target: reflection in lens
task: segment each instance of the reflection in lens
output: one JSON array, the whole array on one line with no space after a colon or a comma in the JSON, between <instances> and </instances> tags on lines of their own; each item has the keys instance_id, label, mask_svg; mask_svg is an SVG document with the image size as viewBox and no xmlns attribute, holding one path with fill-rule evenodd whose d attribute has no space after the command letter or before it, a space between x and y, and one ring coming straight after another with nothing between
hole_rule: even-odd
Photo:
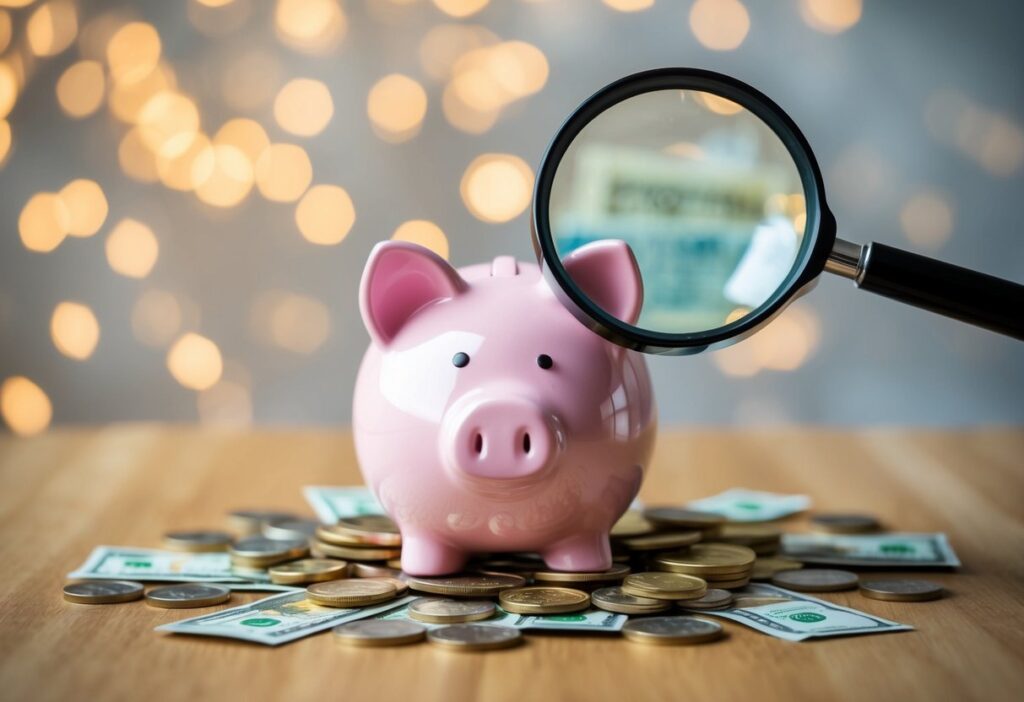
<instances>
[{"instance_id":1,"label":"reflection in lens","mask_svg":"<svg viewBox=\"0 0 1024 702\"><path fill-rule=\"evenodd\" d=\"M805 199L797 166L780 138L755 115L728 99L700 91L658 90L629 98L603 111L581 130L563 155L552 183L549 211L552 238L561 258L586 243L601 239L622 239L632 247L644 280L644 304L637 327L669 334L705 332L742 318L770 299L795 265L805 233Z\"/></svg>"}]
</instances>

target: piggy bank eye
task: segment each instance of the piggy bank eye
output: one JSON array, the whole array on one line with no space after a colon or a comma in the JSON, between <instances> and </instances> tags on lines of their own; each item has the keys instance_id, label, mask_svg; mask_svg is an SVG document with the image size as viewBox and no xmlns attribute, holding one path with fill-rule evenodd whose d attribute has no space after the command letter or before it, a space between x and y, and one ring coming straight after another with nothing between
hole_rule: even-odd
<instances>
[{"instance_id":1,"label":"piggy bank eye","mask_svg":"<svg viewBox=\"0 0 1024 702\"><path fill-rule=\"evenodd\" d=\"M453 365L458 368L462 368L468 365L470 360L469 355L463 352L458 352L453 356L452 361Z\"/></svg>"},{"instance_id":2,"label":"piggy bank eye","mask_svg":"<svg viewBox=\"0 0 1024 702\"><path fill-rule=\"evenodd\" d=\"M552 368L553 364L553 360L548 354L542 354L537 357L537 363L539 367L546 370Z\"/></svg>"}]
</instances>

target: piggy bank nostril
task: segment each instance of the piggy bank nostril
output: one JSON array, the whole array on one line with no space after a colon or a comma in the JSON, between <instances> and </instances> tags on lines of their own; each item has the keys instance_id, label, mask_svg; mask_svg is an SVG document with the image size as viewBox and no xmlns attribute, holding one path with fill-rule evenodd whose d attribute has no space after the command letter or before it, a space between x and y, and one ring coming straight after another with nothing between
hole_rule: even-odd
<instances>
[{"instance_id":1,"label":"piggy bank nostril","mask_svg":"<svg viewBox=\"0 0 1024 702\"><path fill-rule=\"evenodd\" d=\"M531 448L531 440L528 432L524 433L522 443L523 452L529 455Z\"/></svg>"},{"instance_id":2,"label":"piggy bank nostril","mask_svg":"<svg viewBox=\"0 0 1024 702\"><path fill-rule=\"evenodd\" d=\"M482 455L483 453L484 444L482 435L480 432L476 432L474 436L473 445L473 449L477 455Z\"/></svg>"}]
</instances>

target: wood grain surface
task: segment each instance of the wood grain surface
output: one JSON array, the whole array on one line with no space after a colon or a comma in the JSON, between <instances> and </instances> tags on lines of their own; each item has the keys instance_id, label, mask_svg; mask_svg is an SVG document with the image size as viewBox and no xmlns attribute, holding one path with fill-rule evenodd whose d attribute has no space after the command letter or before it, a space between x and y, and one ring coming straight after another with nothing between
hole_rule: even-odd
<instances>
[{"instance_id":1,"label":"wood grain surface","mask_svg":"<svg viewBox=\"0 0 1024 702\"><path fill-rule=\"evenodd\" d=\"M377 650L349 649L322 633L276 649L225 640L156 634L154 626L212 610L167 611L139 603L105 606L73 605L60 597L65 577L98 544L157 547L164 530L224 526L224 514L233 508L270 507L310 514L299 492L303 485L361 483L350 437L344 433L267 430L241 434L148 424L54 432L31 440L0 438L0 564L0 700L39 700L588 700L1019 700L1024 697L1024 430L1011 428L950 431L779 429L764 430L663 432L642 496L648 504L685 501L735 486L811 494L816 509L869 511L895 530L946 531L965 566L959 571L927 574L948 587L949 597L930 603L889 603L865 599L854 591L822 597L916 627L913 632L794 643L775 639L727 621L724 641L693 647L648 647L611 636L528 635L526 645L514 650L468 654L440 650L427 644ZM229 607L266 595L236 592ZM785 528L804 528L798 518Z\"/></svg>"}]
</instances>

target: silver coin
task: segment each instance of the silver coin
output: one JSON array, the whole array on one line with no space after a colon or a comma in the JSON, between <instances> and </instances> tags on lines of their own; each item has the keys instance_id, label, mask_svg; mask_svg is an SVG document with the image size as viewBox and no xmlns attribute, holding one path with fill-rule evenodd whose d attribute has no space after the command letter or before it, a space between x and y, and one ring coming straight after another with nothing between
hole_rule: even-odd
<instances>
[{"instance_id":1,"label":"silver coin","mask_svg":"<svg viewBox=\"0 0 1024 702\"><path fill-rule=\"evenodd\" d=\"M507 627L477 624L457 624L428 631L427 637L431 643L449 648L453 650L474 651L488 650L511 647L521 642L522 636L519 630Z\"/></svg>"},{"instance_id":2,"label":"silver coin","mask_svg":"<svg viewBox=\"0 0 1024 702\"><path fill-rule=\"evenodd\" d=\"M187 608L211 606L227 601L232 594L228 586L210 584L188 583L153 588L146 595L146 602L151 605L164 608Z\"/></svg>"},{"instance_id":3,"label":"silver coin","mask_svg":"<svg viewBox=\"0 0 1024 702\"><path fill-rule=\"evenodd\" d=\"M890 601L909 602L933 600L942 597L944 590L941 585L927 580L899 579L865 581L860 583L860 591L862 595L871 599Z\"/></svg>"},{"instance_id":4,"label":"silver coin","mask_svg":"<svg viewBox=\"0 0 1024 702\"><path fill-rule=\"evenodd\" d=\"M239 540L231 547L231 554L246 557L256 557L282 555L297 551L307 550L308 544L305 539L274 539L263 536L250 536Z\"/></svg>"},{"instance_id":5,"label":"silver coin","mask_svg":"<svg viewBox=\"0 0 1024 702\"><path fill-rule=\"evenodd\" d=\"M163 539L164 545L169 549L195 552L213 552L226 550L234 540L233 536L226 532L211 530L196 530L194 531L177 531L164 534Z\"/></svg>"},{"instance_id":6,"label":"silver coin","mask_svg":"<svg viewBox=\"0 0 1024 702\"><path fill-rule=\"evenodd\" d=\"M716 622L690 616L663 616L661 617L650 617L630 620L622 629L623 635L631 641L656 644L686 644L701 643L714 640L720 637L723 632L722 626Z\"/></svg>"},{"instance_id":7,"label":"silver coin","mask_svg":"<svg viewBox=\"0 0 1024 702\"><path fill-rule=\"evenodd\" d=\"M141 599L144 592L144 587L141 583L130 581L109 580L107 581L88 581L73 583L64 586L63 591L64 598L69 601L80 604L108 604L126 602Z\"/></svg>"},{"instance_id":8,"label":"silver coin","mask_svg":"<svg viewBox=\"0 0 1024 702\"><path fill-rule=\"evenodd\" d=\"M852 589L857 587L859 580L858 576L854 573L847 571L831 569L803 569L779 572L775 574L770 581L776 586L793 590L809 592L828 592Z\"/></svg>"},{"instance_id":9,"label":"silver coin","mask_svg":"<svg viewBox=\"0 0 1024 702\"><path fill-rule=\"evenodd\" d=\"M494 614L497 606L491 601L477 600L460 600L441 598L419 598L409 606L409 616L416 620L441 624L464 623L486 619Z\"/></svg>"},{"instance_id":10,"label":"silver coin","mask_svg":"<svg viewBox=\"0 0 1024 702\"><path fill-rule=\"evenodd\" d=\"M333 631L338 640L351 645L367 647L401 645L417 642L423 640L426 634L426 627L412 621L398 620L368 619L350 622L335 627Z\"/></svg>"},{"instance_id":11,"label":"silver coin","mask_svg":"<svg viewBox=\"0 0 1024 702\"><path fill-rule=\"evenodd\" d=\"M277 540L307 540L314 536L319 523L313 520L301 518L284 518L282 519L274 519L263 523L261 532L264 537Z\"/></svg>"},{"instance_id":12,"label":"silver coin","mask_svg":"<svg viewBox=\"0 0 1024 702\"><path fill-rule=\"evenodd\" d=\"M298 519L294 514L270 510L236 510L228 513L228 521L231 528L244 534L258 534L263 524L271 521L285 519Z\"/></svg>"},{"instance_id":13,"label":"silver coin","mask_svg":"<svg viewBox=\"0 0 1024 702\"><path fill-rule=\"evenodd\" d=\"M697 609L702 610L719 609L727 607L733 602L733 594L727 590L718 588L708 589L704 596L698 599L680 601L679 606L685 609Z\"/></svg>"},{"instance_id":14,"label":"silver coin","mask_svg":"<svg viewBox=\"0 0 1024 702\"><path fill-rule=\"evenodd\" d=\"M642 614L655 613L667 610L671 606L671 602L646 597L630 595L624 592L620 586L613 586L597 589L591 595L591 599L594 606L607 611L629 614Z\"/></svg>"}]
</instances>

